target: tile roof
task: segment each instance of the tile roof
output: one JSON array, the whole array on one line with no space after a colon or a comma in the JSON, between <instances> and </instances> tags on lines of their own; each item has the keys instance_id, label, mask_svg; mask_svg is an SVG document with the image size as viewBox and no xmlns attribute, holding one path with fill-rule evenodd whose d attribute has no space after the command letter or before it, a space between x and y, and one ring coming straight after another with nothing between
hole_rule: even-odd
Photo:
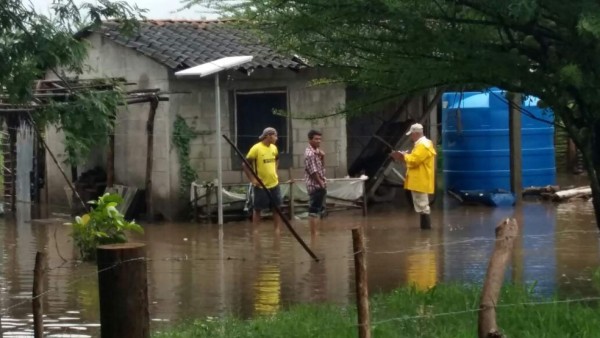
<instances>
[{"instance_id":1,"label":"tile roof","mask_svg":"<svg viewBox=\"0 0 600 338\"><path fill-rule=\"evenodd\" d=\"M131 35L127 35L119 31L119 23L112 21L104 22L99 30L104 35L119 44L133 49L172 69L179 70L202 64L222 57L242 55L254 55L253 62L242 65L238 69L246 70L260 68L286 68L296 70L308 67L297 57L286 57L278 53L264 43L260 42L259 38L250 32L236 25L234 20L193 21L185 20L146 20L141 22L140 30Z\"/></svg>"}]
</instances>

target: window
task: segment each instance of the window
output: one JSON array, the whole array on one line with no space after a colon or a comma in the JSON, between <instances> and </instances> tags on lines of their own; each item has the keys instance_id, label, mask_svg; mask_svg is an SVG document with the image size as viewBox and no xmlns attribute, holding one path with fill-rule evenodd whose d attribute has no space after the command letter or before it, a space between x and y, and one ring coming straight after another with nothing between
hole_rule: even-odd
<instances>
[{"instance_id":1,"label":"window","mask_svg":"<svg viewBox=\"0 0 600 338\"><path fill-rule=\"evenodd\" d=\"M289 119L281 114L288 111L287 100L287 93L285 89L278 90L252 91L239 91L233 92L233 105L235 110L232 115L234 118L233 124L235 136L235 142L242 153L246 154L253 145L259 141L258 137L266 127L274 127L278 132L278 139L277 146L279 151L280 163L279 168L284 169L291 167L292 163L292 152ZM237 156L233 155L233 169L241 169L241 161Z\"/></svg>"}]
</instances>

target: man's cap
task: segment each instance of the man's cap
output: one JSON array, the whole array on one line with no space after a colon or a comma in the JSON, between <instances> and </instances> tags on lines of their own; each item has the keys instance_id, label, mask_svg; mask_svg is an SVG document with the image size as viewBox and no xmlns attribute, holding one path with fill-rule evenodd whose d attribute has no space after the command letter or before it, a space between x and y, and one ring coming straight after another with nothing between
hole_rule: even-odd
<instances>
[{"instance_id":1,"label":"man's cap","mask_svg":"<svg viewBox=\"0 0 600 338\"><path fill-rule=\"evenodd\" d=\"M273 134L277 134L277 132L275 128L271 127L268 127L264 129L262 133L258 138L260 139L258 140L262 140L265 138L269 135Z\"/></svg>"},{"instance_id":2,"label":"man's cap","mask_svg":"<svg viewBox=\"0 0 600 338\"><path fill-rule=\"evenodd\" d=\"M406 135L410 135L414 132L423 132L423 126L421 124L417 123L416 123L412 125L411 125L410 129L406 134Z\"/></svg>"}]
</instances>

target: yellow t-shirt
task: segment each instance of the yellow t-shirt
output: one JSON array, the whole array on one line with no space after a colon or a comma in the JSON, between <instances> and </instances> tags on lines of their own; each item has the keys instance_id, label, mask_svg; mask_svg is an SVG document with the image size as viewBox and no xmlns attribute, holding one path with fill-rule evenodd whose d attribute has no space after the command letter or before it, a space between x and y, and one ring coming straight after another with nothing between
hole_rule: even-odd
<instances>
[{"instance_id":1,"label":"yellow t-shirt","mask_svg":"<svg viewBox=\"0 0 600 338\"><path fill-rule=\"evenodd\" d=\"M268 189L272 188L278 185L277 163L278 155L277 147L273 144L266 146L263 142L259 142L251 148L246 156L247 159L255 161L255 170L258 176L263 182Z\"/></svg>"}]
</instances>

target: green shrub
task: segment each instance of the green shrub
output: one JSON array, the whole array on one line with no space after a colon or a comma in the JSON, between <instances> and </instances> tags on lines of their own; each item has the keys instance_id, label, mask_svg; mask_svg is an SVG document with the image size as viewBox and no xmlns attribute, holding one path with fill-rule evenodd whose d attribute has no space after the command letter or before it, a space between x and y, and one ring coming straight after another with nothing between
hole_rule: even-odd
<instances>
[{"instance_id":1,"label":"green shrub","mask_svg":"<svg viewBox=\"0 0 600 338\"><path fill-rule=\"evenodd\" d=\"M95 201L87 202L93 206L91 211L81 216L77 216L74 223L66 223L74 228L71 234L83 260L94 260L96 257L96 250L97 246L107 244L123 243L127 242L126 231L134 231L138 233L143 233L142 227L134 221L130 222L126 221L123 215L115 207L124 201L119 195L106 193Z\"/></svg>"}]
</instances>

